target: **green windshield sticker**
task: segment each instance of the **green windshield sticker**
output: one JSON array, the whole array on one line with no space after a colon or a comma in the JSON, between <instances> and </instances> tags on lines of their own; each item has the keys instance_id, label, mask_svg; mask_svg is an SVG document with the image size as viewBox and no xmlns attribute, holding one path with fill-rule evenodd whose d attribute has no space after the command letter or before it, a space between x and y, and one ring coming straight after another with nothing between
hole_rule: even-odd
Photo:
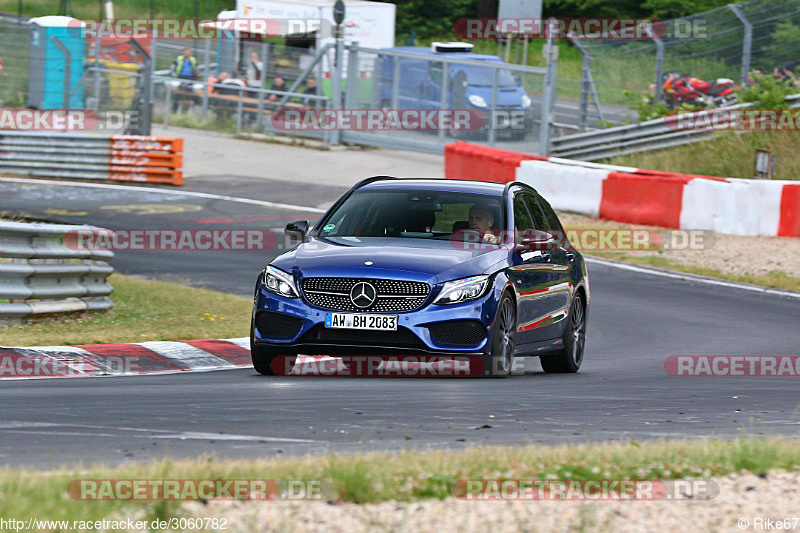
<instances>
[{"instance_id":1,"label":"green windshield sticker","mask_svg":"<svg viewBox=\"0 0 800 533\"><path fill-rule=\"evenodd\" d=\"M335 227L335 224L329 224L323 227L323 231L328 232L332 231Z\"/></svg>"}]
</instances>

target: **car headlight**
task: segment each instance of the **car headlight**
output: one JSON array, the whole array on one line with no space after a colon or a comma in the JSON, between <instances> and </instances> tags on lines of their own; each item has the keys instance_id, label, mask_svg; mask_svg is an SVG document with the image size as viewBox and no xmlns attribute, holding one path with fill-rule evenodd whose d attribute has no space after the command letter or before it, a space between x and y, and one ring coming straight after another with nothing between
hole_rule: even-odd
<instances>
[{"instance_id":1,"label":"car headlight","mask_svg":"<svg viewBox=\"0 0 800 533\"><path fill-rule=\"evenodd\" d=\"M268 266L264 276L264 286L266 290L279 295L290 298L299 298L299 293L292 275L272 266Z\"/></svg>"},{"instance_id":2,"label":"car headlight","mask_svg":"<svg viewBox=\"0 0 800 533\"><path fill-rule=\"evenodd\" d=\"M490 279L488 275L480 275L447 282L434 302L441 305L459 303L476 299L483 295Z\"/></svg>"},{"instance_id":3,"label":"car headlight","mask_svg":"<svg viewBox=\"0 0 800 533\"><path fill-rule=\"evenodd\" d=\"M487 103L485 99L479 95L471 94L468 98L469 103L476 107L480 107L484 108L487 107Z\"/></svg>"},{"instance_id":4,"label":"car headlight","mask_svg":"<svg viewBox=\"0 0 800 533\"><path fill-rule=\"evenodd\" d=\"M531 107L532 101L530 97L526 94L523 94L522 99L522 106L523 108L527 108Z\"/></svg>"}]
</instances>

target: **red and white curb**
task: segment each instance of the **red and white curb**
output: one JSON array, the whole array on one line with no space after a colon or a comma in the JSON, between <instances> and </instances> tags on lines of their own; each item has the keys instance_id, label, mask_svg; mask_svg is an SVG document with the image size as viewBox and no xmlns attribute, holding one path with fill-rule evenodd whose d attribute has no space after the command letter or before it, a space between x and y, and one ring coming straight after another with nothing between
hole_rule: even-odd
<instances>
[{"instance_id":1,"label":"red and white curb","mask_svg":"<svg viewBox=\"0 0 800 533\"><path fill-rule=\"evenodd\" d=\"M229 339L208 339L177 342L165 341L154 341L139 343L120 343L65 346L0 347L0 380L39 379L75 377L103 377L214 371L251 367L249 337ZM328 356L312 356L298 355L293 375L314 373L316 363L335 359ZM343 364L337 360L332 367L339 371L345 370ZM326 369L330 371L331 364L327 362Z\"/></svg>"},{"instance_id":2,"label":"red and white curb","mask_svg":"<svg viewBox=\"0 0 800 533\"><path fill-rule=\"evenodd\" d=\"M177 342L155 341L139 343L124 343L65 346L0 347L0 380L53 378L58 377L90 377L132 375L232 369L251 366L249 343L249 338L212 339Z\"/></svg>"}]
</instances>

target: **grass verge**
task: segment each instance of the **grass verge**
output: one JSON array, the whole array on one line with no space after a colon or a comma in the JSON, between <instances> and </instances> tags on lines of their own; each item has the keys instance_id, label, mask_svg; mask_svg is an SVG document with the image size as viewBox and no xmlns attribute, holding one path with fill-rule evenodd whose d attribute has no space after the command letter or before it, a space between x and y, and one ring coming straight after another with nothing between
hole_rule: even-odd
<instances>
[{"instance_id":1,"label":"grass verge","mask_svg":"<svg viewBox=\"0 0 800 533\"><path fill-rule=\"evenodd\" d=\"M21 326L0 326L0 344L8 346L58 345L128 342L140 342L154 340L170 341L209 338L234 338L247 337L252 303L250 299L171 283L133 278L114 273L108 280L115 289L111 297L115 308L105 313L85 314L68 318L54 318L40 319Z\"/></svg>"},{"instance_id":2,"label":"grass verge","mask_svg":"<svg viewBox=\"0 0 800 533\"><path fill-rule=\"evenodd\" d=\"M766 274L732 274L709 268L683 264L668 259L664 257L652 255L636 256L619 252L612 252L594 251L586 256L593 256L602 259L608 259L631 263L635 263L667 269L685 273L721 279L733 282L763 286L782 290L800 292L800 277L791 276L781 271L772 271Z\"/></svg>"},{"instance_id":3,"label":"grass verge","mask_svg":"<svg viewBox=\"0 0 800 533\"><path fill-rule=\"evenodd\" d=\"M52 520L90 520L137 515L141 520L181 516L180 502L79 501L71 499L67 493L68 482L77 479L257 479L319 481L332 488L329 500L335 502L371 503L385 501L407 501L453 497L453 485L460 479L665 479L706 478L745 472L759 474L774 470L797 470L800 466L800 441L784 439L739 439L731 441L665 441L525 447L477 447L457 452L428 451L393 454L338 455L254 460L220 461L210 457L181 461L166 460L150 464L125 464L117 467L81 466L48 471L35 471L8 468L0 470L0 515L8 518L30 516Z\"/></svg>"},{"instance_id":4,"label":"grass verge","mask_svg":"<svg viewBox=\"0 0 800 533\"><path fill-rule=\"evenodd\" d=\"M750 179L754 177L755 149L769 150L776 155L776 168L775 175L777 179L795 180L800 176L800 153L797 149L797 131L766 131L737 134L733 132L721 132L715 135L712 140L660 150L633 154L611 158L603 162L618 165L685 173Z\"/></svg>"}]
</instances>

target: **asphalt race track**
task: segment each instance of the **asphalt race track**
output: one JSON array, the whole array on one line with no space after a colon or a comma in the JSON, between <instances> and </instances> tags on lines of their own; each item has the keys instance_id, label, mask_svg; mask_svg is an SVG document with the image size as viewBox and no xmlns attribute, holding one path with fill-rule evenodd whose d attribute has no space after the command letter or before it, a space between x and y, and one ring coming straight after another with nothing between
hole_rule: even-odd
<instances>
[{"instance_id":1,"label":"asphalt race track","mask_svg":"<svg viewBox=\"0 0 800 533\"><path fill-rule=\"evenodd\" d=\"M305 453L416 449L451 449L480 444L518 444L666 438L732 437L739 435L799 435L798 378L690 378L669 376L663 366L670 355L800 355L800 298L665 276L596 263L590 265L591 295L587 349L583 368L578 375L544 375L536 360L527 360L527 373L502 380L463 379L263 377L248 369L171 375L81 379L36 380L0 383L0 464L44 466L77 461L119 461L212 454L222 457L255 457ZM243 179L222 183L192 181L181 193L192 190L290 204L296 207L253 204L212 197L162 193L136 188L102 188L0 181L3 216L15 213L111 228L281 228L288 220L318 217L302 208L321 206L334 200L343 188L303 186L302 191L288 182ZM257 274L277 252L196 252L120 252L111 263L122 273L169 279L249 297Z\"/></svg>"}]
</instances>

